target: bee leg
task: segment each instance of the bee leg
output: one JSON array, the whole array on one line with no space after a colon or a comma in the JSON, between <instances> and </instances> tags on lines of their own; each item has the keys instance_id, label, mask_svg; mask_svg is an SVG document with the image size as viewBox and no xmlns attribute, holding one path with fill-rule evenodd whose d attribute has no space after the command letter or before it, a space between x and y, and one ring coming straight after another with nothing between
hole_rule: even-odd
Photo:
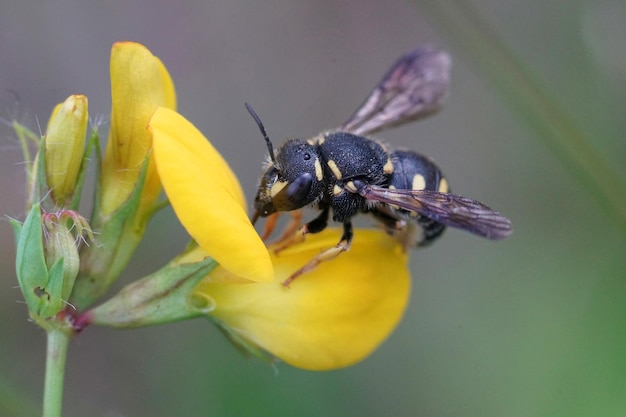
<instances>
[{"instance_id":1,"label":"bee leg","mask_svg":"<svg viewBox=\"0 0 626 417\"><path fill-rule=\"evenodd\" d=\"M371 212L382 225L382 227L388 235L393 237L402 244L404 250L406 251L410 248L415 247L420 238L419 233L420 235L421 228L410 225L407 220L394 217L390 213L383 209L377 209Z\"/></svg>"},{"instance_id":2,"label":"bee leg","mask_svg":"<svg viewBox=\"0 0 626 417\"><path fill-rule=\"evenodd\" d=\"M335 258L343 252L349 250L353 237L353 229L350 220L343 223L344 231L339 243L335 246L325 250L317 255L306 264L282 282L282 286L287 287L299 276L314 269L323 262L329 261Z\"/></svg>"},{"instance_id":3,"label":"bee leg","mask_svg":"<svg viewBox=\"0 0 626 417\"><path fill-rule=\"evenodd\" d=\"M371 212L377 220L381 222L383 227L388 234L392 236L400 232L401 232L407 228L407 224L406 220L400 219L389 214L385 210L378 209Z\"/></svg>"},{"instance_id":4,"label":"bee leg","mask_svg":"<svg viewBox=\"0 0 626 417\"><path fill-rule=\"evenodd\" d=\"M295 227L291 230L286 231L279 241L275 242L272 246L274 253L278 253L287 248L293 245L304 241L305 235L309 233L318 233L325 229L328 223L328 218L330 207L322 208L322 212L314 219L298 228L294 234Z\"/></svg>"},{"instance_id":5,"label":"bee leg","mask_svg":"<svg viewBox=\"0 0 626 417\"><path fill-rule=\"evenodd\" d=\"M303 215L301 210L295 210L290 212L289 213L291 218L280 237L271 244L272 246L279 245L283 242L289 239L302 225L302 219Z\"/></svg>"},{"instance_id":6,"label":"bee leg","mask_svg":"<svg viewBox=\"0 0 626 417\"><path fill-rule=\"evenodd\" d=\"M280 214L279 212L272 214L268 216L264 226L263 233L261 237L262 241L266 241L273 232Z\"/></svg>"}]
</instances>

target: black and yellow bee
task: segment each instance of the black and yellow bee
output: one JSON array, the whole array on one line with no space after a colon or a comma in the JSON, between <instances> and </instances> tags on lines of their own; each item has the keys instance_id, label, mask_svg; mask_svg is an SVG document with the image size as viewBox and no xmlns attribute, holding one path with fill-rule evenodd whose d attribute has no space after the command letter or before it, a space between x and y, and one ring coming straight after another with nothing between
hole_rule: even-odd
<instances>
[{"instance_id":1,"label":"black and yellow bee","mask_svg":"<svg viewBox=\"0 0 626 417\"><path fill-rule=\"evenodd\" d=\"M263 176L255 199L253 221L276 213L297 210L306 206L312 206L320 210L320 214L300 228L297 236L319 232L326 228L331 211L333 220L343 224L343 233L338 244L321 253L282 284L287 286L297 276L349 249L353 236L352 218L359 213L371 213L382 223L388 232L403 240L406 245L422 246L430 243L440 236L448 225L490 239L501 239L511 235L512 227L509 220L478 201L450 193L449 185L439 168L427 157L411 150L397 149L365 136L376 132L430 115L439 110L448 90L451 61L447 53L432 47L423 47L402 56L389 70L354 114L338 129L324 132L310 139L290 139L275 151L259 118L249 105L245 105L257 123L266 141L270 160Z\"/></svg>"}]
</instances>

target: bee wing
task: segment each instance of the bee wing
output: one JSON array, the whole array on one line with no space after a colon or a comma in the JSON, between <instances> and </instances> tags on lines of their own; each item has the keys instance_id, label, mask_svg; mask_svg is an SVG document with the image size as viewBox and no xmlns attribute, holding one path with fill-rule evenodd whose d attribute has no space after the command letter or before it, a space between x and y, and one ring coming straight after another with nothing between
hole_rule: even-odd
<instances>
[{"instance_id":1,"label":"bee wing","mask_svg":"<svg viewBox=\"0 0 626 417\"><path fill-rule=\"evenodd\" d=\"M450 56L446 52L430 46L426 46L415 50L400 57L388 71L363 103L349 119L341 126L341 130L351 132L357 135L365 135L427 116L438 111L447 92L449 83L451 62Z\"/></svg>"},{"instance_id":2,"label":"bee wing","mask_svg":"<svg viewBox=\"0 0 626 417\"><path fill-rule=\"evenodd\" d=\"M511 222L499 213L491 209L478 201L454 194L427 190L396 190L370 185L366 185L359 190L360 195L367 199L397 206L409 211L413 211L447 226L455 227L489 239L498 240L508 237L513 232Z\"/></svg>"}]
</instances>

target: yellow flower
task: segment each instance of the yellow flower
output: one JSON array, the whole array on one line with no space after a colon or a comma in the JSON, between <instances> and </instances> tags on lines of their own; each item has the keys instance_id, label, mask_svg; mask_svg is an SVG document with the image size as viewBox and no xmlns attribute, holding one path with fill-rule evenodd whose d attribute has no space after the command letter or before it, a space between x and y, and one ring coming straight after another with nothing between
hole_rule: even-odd
<instances>
[{"instance_id":1,"label":"yellow flower","mask_svg":"<svg viewBox=\"0 0 626 417\"><path fill-rule=\"evenodd\" d=\"M64 102L57 105L53 111L49 121L46 133L45 151L46 155L46 174L48 185L51 189L55 201L58 206L64 206L67 199L71 198L75 188L78 174L82 162L85 145L88 117L88 101L85 95L72 95Z\"/></svg>"},{"instance_id":2,"label":"yellow flower","mask_svg":"<svg viewBox=\"0 0 626 417\"><path fill-rule=\"evenodd\" d=\"M162 106L170 108L176 108L176 96L172 79L162 62L143 45L131 42L120 42L113 45L111 52L110 67L112 106L109 136L106 150L102 163L97 197L90 225L98 232L99 245L92 245L81 250L81 269L72 294L72 303L80 309L90 305L108 289L126 266L143 236L148 221L157 206L157 201L162 189L153 158L151 133L147 130L148 120L157 107Z\"/></svg>"},{"instance_id":3,"label":"yellow flower","mask_svg":"<svg viewBox=\"0 0 626 417\"><path fill-rule=\"evenodd\" d=\"M316 269L299 277L286 289L280 283L321 251L335 245L341 234L339 229L328 229L321 233L309 236L305 242L292 247L272 257L277 281L270 283L246 283L219 267L198 285L193 295L195 299L204 298L208 313L230 331L271 353L282 360L296 367L312 370L328 370L349 366L365 358L385 340L399 321L407 305L410 285L406 254L398 241L377 230L358 230L350 251L329 262L323 263Z\"/></svg>"},{"instance_id":4,"label":"yellow flower","mask_svg":"<svg viewBox=\"0 0 626 417\"><path fill-rule=\"evenodd\" d=\"M196 128L174 111L159 108L150 120L156 165L164 188L180 221L201 247L179 258L178 263L196 262L209 255L221 264L201 282L189 298L189 308L208 314L229 332L267 351L294 366L314 370L326 370L348 366L364 358L383 342L399 321L407 304L410 283L407 265L407 256L398 242L381 231L357 230L351 251L297 278L288 289L280 283L321 251L335 245L340 235L339 230L329 230L307 237L305 242L291 247L270 258L266 249L247 218L240 186L228 165Z\"/></svg>"},{"instance_id":5,"label":"yellow flower","mask_svg":"<svg viewBox=\"0 0 626 417\"><path fill-rule=\"evenodd\" d=\"M245 209L245 200L239 183L226 162L221 156L196 128L183 117L174 111L159 107L150 120L148 129L152 131L154 151L158 172L169 199L180 221L197 243L224 267L236 274L254 281L273 281L273 271L267 250L251 224Z\"/></svg>"},{"instance_id":6,"label":"yellow flower","mask_svg":"<svg viewBox=\"0 0 626 417\"><path fill-rule=\"evenodd\" d=\"M158 106L176 109L176 96L172 79L162 62L143 45L131 42L120 42L113 45L111 53L110 67L112 100L112 108L109 138L102 168L102 195L101 200L102 212L105 216L115 211L128 199L136 184L143 165L151 149L151 135L146 129L149 118ZM142 198L140 212L152 205L161 191L161 187L154 164L149 163Z\"/></svg>"}]
</instances>

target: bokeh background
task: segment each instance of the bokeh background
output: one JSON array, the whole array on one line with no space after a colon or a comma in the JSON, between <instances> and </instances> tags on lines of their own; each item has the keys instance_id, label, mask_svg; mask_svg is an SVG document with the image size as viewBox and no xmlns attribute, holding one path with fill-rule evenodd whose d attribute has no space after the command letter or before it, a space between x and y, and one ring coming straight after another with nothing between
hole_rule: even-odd
<instances>
[{"instance_id":1,"label":"bokeh background","mask_svg":"<svg viewBox=\"0 0 626 417\"><path fill-rule=\"evenodd\" d=\"M626 232L623 207L626 153L626 5L622 0L474 1L328 1L106 1L96 2L3 0L0 12L0 109L2 120L18 119L35 129L45 124L52 106L74 93L87 94L92 117L110 112L108 65L110 45L117 40L134 40L144 44L167 65L176 83L180 112L197 125L227 158L252 200L266 149L242 103L252 102L276 143L288 136L308 136L341 123L357 106L396 57L420 44L433 43L451 51L454 61L452 93L441 114L382 134L393 145L412 147L434 158L446 173L455 191L486 202L511 217L517 230L512 238L496 244L453 230L433 247L412 253L413 292L410 306L399 328L371 357L351 368L326 373L304 372L279 363L275 368L240 355L207 320L199 320L131 331L90 328L73 341L69 351L64 416L553 416L626 416ZM41 401L46 334L29 322L13 272L14 244L8 221L1 220L0 231L0 416L38 416ZM165 210L152 221L147 235L119 285L155 270L184 247L188 238L170 210ZM0 213L23 220L25 191L21 152L16 138L5 125L0 127ZM596 190L608 187L609 197Z\"/></svg>"}]
</instances>

